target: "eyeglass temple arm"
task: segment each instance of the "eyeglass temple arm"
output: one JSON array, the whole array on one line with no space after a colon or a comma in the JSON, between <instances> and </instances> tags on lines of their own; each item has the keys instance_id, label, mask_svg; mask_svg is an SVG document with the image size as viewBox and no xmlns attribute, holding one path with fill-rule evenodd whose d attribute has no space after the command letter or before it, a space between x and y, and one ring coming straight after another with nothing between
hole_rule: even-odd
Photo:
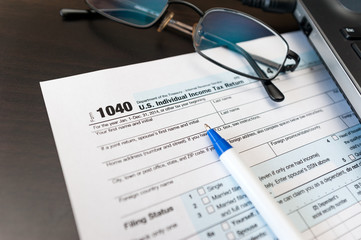
<instances>
[{"instance_id":1,"label":"eyeglass temple arm","mask_svg":"<svg viewBox=\"0 0 361 240\"><path fill-rule=\"evenodd\" d=\"M268 77L258 65L253 57L249 53L239 46L220 37L208 33L204 35L206 35L209 37L213 38L222 43L223 43L224 47L226 47L237 52L238 52L245 57L245 58L254 70L259 77L263 79L267 79ZM283 101L285 97L284 96L282 92L269 80L261 80L262 84L270 98L274 101L279 102Z\"/></svg>"},{"instance_id":2,"label":"eyeglass temple arm","mask_svg":"<svg viewBox=\"0 0 361 240\"><path fill-rule=\"evenodd\" d=\"M91 9L90 10L70 9L61 9L60 12L61 17L62 16L63 20L77 20L81 19L100 18L104 18L104 16L96 11ZM131 13L136 13L145 16L153 17L153 18L158 17L151 12L149 12L142 10L134 9L118 8L116 9L107 9L105 10L109 13L113 12L118 13L124 13L122 12Z\"/></svg>"},{"instance_id":3,"label":"eyeglass temple arm","mask_svg":"<svg viewBox=\"0 0 361 240\"><path fill-rule=\"evenodd\" d=\"M276 102L280 102L284 100L285 97L283 93L275 86L271 80L261 80L261 82L264 88L271 99ZM251 55L246 51L242 48L236 44L230 43L234 48L244 56L256 73L259 77L264 79L268 78L266 74L264 72L258 65L252 55ZM270 62L274 63L271 61L267 61L268 63ZM262 60L266 60L266 59L262 58Z\"/></svg>"},{"instance_id":4,"label":"eyeglass temple arm","mask_svg":"<svg viewBox=\"0 0 361 240\"><path fill-rule=\"evenodd\" d=\"M288 50L288 52L286 58L294 61L294 63L292 64L285 65L281 66L281 64L279 64L270 60L254 54L250 54L254 60L263 64L267 66L271 67L275 69L281 69L280 72L294 71L297 67L299 65L300 59L299 55L291 50Z\"/></svg>"},{"instance_id":5,"label":"eyeglass temple arm","mask_svg":"<svg viewBox=\"0 0 361 240\"><path fill-rule=\"evenodd\" d=\"M72 20L85 19L97 17L102 17L102 15L98 14L95 10L89 9L90 10L74 9L69 9L65 8L60 10L60 14L64 21L65 20Z\"/></svg>"},{"instance_id":6,"label":"eyeglass temple arm","mask_svg":"<svg viewBox=\"0 0 361 240\"><path fill-rule=\"evenodd\" d=\"M281 68L281 72L294 71L297 67L300 61L299 55L291 50L288 50L287 59L290 59L294 61L294 64L284 65L281 67L281 65L257 55L250 54L239 46L233 43L227 41L227 46L231 46L243 55L250 64L260 78L267 78L266 74L262 70L255 61L257 61L274 68L279 69ZM283 101L285 97L281 91L270 81L266 80L261 80L263 86L270 97L274 101L278 102Z\"/></svg>"}]
</instances>

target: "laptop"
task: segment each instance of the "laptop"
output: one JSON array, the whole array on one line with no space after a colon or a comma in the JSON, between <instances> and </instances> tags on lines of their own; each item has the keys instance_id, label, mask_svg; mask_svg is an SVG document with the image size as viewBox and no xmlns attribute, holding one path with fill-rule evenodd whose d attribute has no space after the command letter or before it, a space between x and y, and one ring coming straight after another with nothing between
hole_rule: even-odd
<instances>
[{"instance_id":1,"label":"laptop","mask_svg":"<svg viewBox=\"0 0 361 240\"><path fill-rule=\"evenodd\" d=\"M358 116L361 117L361 0L298 0L294 14L304 33L308 36L309 40L316 50L340 87Z\"/></svg>"}]
</instances>

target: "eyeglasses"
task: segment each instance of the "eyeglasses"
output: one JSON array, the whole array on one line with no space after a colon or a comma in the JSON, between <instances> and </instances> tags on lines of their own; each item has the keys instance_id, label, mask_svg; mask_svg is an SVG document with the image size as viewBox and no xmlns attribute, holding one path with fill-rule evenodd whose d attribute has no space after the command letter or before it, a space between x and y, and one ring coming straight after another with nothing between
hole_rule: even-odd
<instances>
[{"instance_id":1,"label":"eyeglasses","mask_svg":"<svg viewBox=\"0 0 361 240\"><path fill-rule=\"evenodd\" d=\"M78 10L62 9L61 14L65 20L81 13L86 14L98 13L110 19L133 27L142 28L147 28L152 26L161 21L158 30L159 31L168 26L188 34L192 35L195 51L208 60L221 67L242 76L261 81L270 98L274 101L278 102L284 100L284 94L270 81L277 77L279 73L289 71L294 71L300 62L299 56L290 49L284 38L271 28L259 20L253 17L241 12L229 9L221 8L214 8L204 12L191 3L184 1L170 0L86 0L86 3L90 6L92 10ZM171 4L182 4L188 6L200 15L200 21L193 27L173 19L175 13L166 14L168 9ZM290 60L291 64L285 62Z\"/></svg>"}]
</instances>

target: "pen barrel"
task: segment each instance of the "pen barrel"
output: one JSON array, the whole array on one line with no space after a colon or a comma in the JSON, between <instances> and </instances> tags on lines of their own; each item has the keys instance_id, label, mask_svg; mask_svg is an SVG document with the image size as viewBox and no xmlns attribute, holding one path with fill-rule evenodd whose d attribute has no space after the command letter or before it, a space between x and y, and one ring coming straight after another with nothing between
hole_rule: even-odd
<instances>
[{"instance_id":1,"label":"pen barrel","mask_svg":"<svg viewBox=\"0 0 361 240\"><path fill-rule=\"evenodd\" d=\"M241 160L239 154L232 148L224 152L220 157L220 159L237 183L242 189L252 203L271 229L280 240L293 240L302 239L299 230L295 228L295 227L291 221L283 211L279 205L257 177L252 173L250 168Z\"/></svg>"}]
</instances>

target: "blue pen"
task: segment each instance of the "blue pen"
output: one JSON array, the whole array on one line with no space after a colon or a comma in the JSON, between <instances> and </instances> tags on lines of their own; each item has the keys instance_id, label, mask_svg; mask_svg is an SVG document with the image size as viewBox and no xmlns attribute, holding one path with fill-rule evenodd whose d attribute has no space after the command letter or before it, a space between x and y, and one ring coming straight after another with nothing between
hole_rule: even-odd
<instances>
[{"instance_id":1,"label":"blue pen","mask_svg":"<svg viewBox=\"0 0 361 240\"><path fill-rule=\"evenodd\" d=\"M205 124L207 134L211 140L214 147L221 161L237 183L250 200L271 229L280 240L295 240L302 239L299 232L285 214L280 207L261 182L251 171L249 167L240 159L239 155L230 144L215 131Z\"/></svg>"}]
</instances>

